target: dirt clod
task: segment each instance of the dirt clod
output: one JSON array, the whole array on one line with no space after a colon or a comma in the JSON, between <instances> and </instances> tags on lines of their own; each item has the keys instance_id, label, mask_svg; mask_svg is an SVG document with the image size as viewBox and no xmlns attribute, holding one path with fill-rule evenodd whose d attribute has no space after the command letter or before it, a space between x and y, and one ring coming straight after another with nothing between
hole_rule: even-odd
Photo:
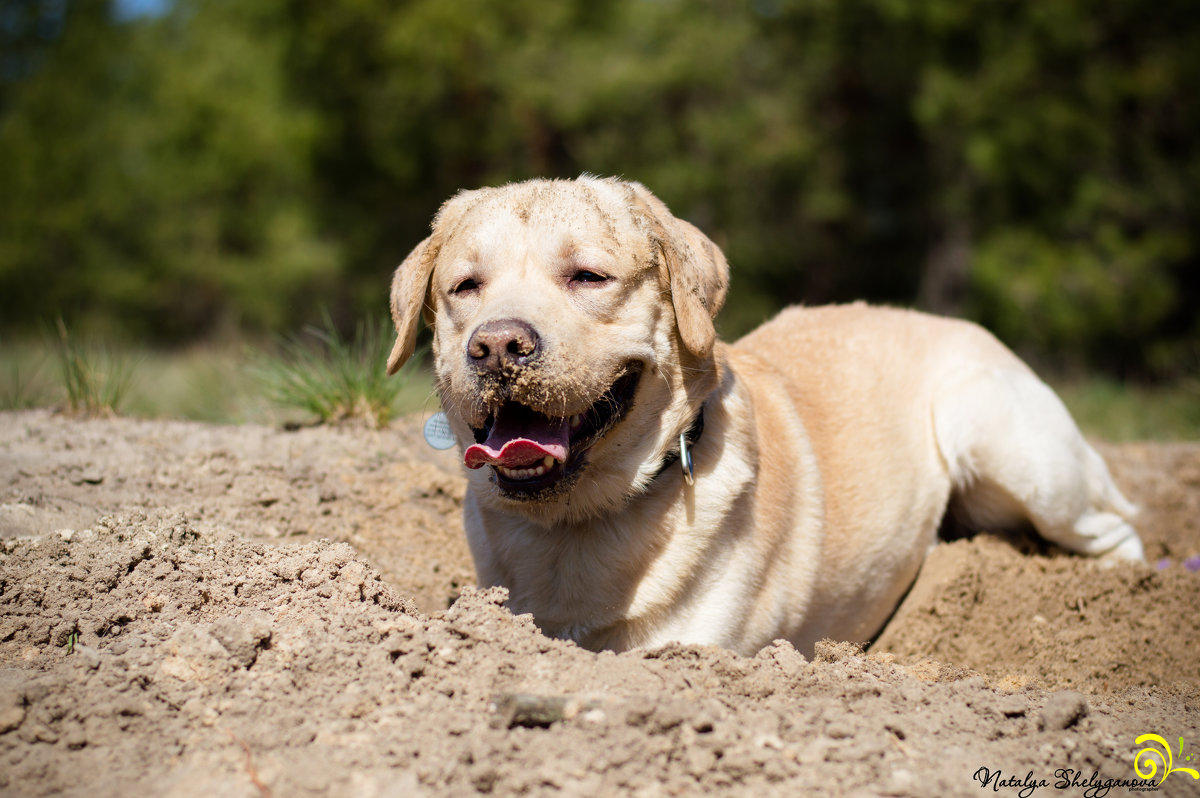
<instances>
[{"instance_id":1,"label":"dirt clod","mask_svg":"<svg viewBox=\"0 0 1200 798\"><path fill-rule=\"evenodd\" d=\"M1040 730L1058 731L1069 728L1088 713L1088 702L1084 696L1074 691L1063 691L1052 694L1048 699L1039 716L1038 725Z\"/></svg>"}]
</instances>

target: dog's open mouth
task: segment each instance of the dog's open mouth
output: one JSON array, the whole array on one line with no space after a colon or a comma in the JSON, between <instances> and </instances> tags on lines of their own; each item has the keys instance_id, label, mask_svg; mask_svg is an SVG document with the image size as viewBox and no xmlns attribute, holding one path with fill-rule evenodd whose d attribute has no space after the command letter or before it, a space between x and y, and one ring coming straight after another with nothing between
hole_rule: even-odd
<instances>
[{"instance_id":1,"label":"dog's open mouth","mask_svg":"<svg viewBox=\"0 0 1200 798\"><path fill-rule=\"evenodd\" d=\"M490 415L482 428L473 430L476 443L466 450L463 461L468 468L477 469L487 465L493 467L497 484L506 494L531 495L556 484L583 465L585 451L623 419L632 404L642 368L640 364L631 364L600 399L583 412L564 418L551 418L517 402L507 401Z\"/></svg>"}]
</instances>

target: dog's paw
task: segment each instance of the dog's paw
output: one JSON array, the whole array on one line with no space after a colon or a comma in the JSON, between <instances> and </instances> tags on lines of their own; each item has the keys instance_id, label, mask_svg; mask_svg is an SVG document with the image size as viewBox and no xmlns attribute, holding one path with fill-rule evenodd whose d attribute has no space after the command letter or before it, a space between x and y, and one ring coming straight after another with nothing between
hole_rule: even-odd
<instances>
[{"instance_id":1,"label":"dog's paw","mask_svg":"<svg viewBox=\"0 0 1200 798\"><path fill-rule=\"evenodd\" d=\"M1143 545L1136 531L1130 527L1130 534L1121 541L1118 545L1098 556L1097 561L1104 567L1110 567L1121 564L1133 563L1142 564L1146 563Z\"/></svg>"}]
</instances>

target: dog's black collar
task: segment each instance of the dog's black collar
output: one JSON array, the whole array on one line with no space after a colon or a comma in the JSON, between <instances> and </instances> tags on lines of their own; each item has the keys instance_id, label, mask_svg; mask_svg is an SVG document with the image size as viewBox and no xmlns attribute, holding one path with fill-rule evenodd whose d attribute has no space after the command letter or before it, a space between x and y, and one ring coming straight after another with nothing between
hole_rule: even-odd
<instances>
[{"instance_id":1,"label":"dog's black collar","mask_svg":"<svg viewBox=\"0 0 1200 798\"><path fill-rule=\"evenodd\" d=\"M704 424L703 405L685 434L683 435L689 449L693 447L699 439L703 431ZM676 448L666 454L655 475L655 480L680 459L680 450Z\"/></svg>"}]
</instances>

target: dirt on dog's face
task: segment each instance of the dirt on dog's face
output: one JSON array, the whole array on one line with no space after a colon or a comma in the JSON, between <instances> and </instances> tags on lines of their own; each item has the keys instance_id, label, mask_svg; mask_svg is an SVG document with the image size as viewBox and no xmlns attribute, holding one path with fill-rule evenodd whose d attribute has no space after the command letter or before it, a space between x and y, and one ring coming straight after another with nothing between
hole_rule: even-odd
<instances>
[{"instance_id":1,"label":"dirt on dog's face","mask_svg":"<svg viewBox=\"0 0 1200 798\"><path fill-rule=\"evenodd\" d=\"M704 388L702 361L711 361L712 334L697 354L683 340L671 298L678 272L696 267L679 259L678 249L691 247L678 233L663 226L686 224L655 212L660 204L639 185L583 178L579 181L541 181L463 193L446 203L435 221L433 234L400 267L393 285L393 314L399 310L397 351L405 342L405 302L412 302L412 272L428 269L424 305L434 325L434 364L439 394L477 488L485 499L548 520L584 515L616 505L650 481L680 427L686 427L695 412L693 400ZM717 306L723 296L723 273L712 280L722 289L706 301ZM725 264L709 258L713 269L722 273ZM703 308L710 332L713 311Z\"/></svg>"},{"instance_id":2,"label":"dirt on dog's face","mask_svg":"<svg viewBox=\"0 0 1200 798\"><path fill-rule=\"evenodd\" d=\"M653 255L645 245L632 252L621 241L647 242L646 232L632 229L632 218L619 219L579 192L556 186L519 192L496 192L459 200L470 203L445 241L435 267L431 289L435 313L435 365L439 391L447 414L468 427L471 441L464 454L468 469L486 469L500 496L511 501L545 500L566 491L586 470L592 449L606 445L606 435L622 438L622 426L638 399L641 379L671 347L668 326L652 297L665 291Z\"/></svg>"}]
</instances>

